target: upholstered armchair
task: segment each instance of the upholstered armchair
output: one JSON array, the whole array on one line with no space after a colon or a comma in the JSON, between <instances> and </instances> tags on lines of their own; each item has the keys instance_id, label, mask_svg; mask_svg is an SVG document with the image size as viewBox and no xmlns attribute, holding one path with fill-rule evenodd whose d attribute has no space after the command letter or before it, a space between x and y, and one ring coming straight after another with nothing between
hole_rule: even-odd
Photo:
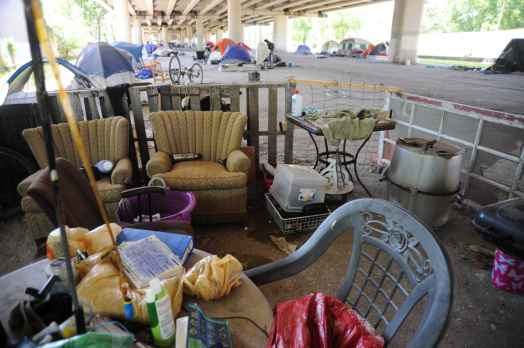
<instances>
[{"instance_id":1,"label":"upholstered armchair","mask_svg":"<svg viewBox=\"0 0 524 348\"><path fill-rule=\"evenodd\" d=\"M80 133L90 158L93 165L102 160L111 160L115 165L110 177L102 177L97 182L97 187L102 199L106 206L110 217L114 217L120 198L120 193L132 180L132 163L128 157L129 149L129 121L123 117L118 116L100 119L78 122ZM21 205L25 215L26 222L36 239L46 236L52 226L51 222L33 199L26 194L29 187L39 173L38 171L21 182L18 186L18 191L22 198ZM79 168L83 165L74 146L69 127L66 123L52 125L55 156L64 158ZM22 133L42 171L48 165L43 131L41 127L24 129Z\"/></svg>"},{"instance_id":2,"label":"upholstered armchair","mask_svg":"<svg viewBox=\"0 0 524 348\"><path fill-rule=\"evenodd\" d=\"M238 112L170 111L151 113L150 118L157 150L147 164L147 172L150 177L161 177L169 187L177 190L194 192L197 198L197 205L192 217L197 222L206 223L236 220L245 216L247 203L247 176L250 166L250 159L240 150L242 137L247 121L246 116ZM201 159L173 163L173 155L178 153L196 153L201 155Z\"/></svg>"}]
</instances>

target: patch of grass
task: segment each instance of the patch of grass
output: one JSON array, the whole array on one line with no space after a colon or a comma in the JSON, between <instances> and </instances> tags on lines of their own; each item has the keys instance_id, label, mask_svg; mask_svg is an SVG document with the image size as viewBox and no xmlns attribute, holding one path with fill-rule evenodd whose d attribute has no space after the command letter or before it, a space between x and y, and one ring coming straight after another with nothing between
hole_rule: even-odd
<instances>
[{"instance_id":1,"label":"patch of grass","mask_svg":"<svg viewBox=\"0 0 524 348\"><path fill-rule=\"evenodd\" d=\"M420 58L416 61L420 64L428 65L455 66L462 66L470 68L486 68L492 65L492 63L478 62L466 61L458 60L436 59L424 58Z\"/></svg>"}]
</instances>

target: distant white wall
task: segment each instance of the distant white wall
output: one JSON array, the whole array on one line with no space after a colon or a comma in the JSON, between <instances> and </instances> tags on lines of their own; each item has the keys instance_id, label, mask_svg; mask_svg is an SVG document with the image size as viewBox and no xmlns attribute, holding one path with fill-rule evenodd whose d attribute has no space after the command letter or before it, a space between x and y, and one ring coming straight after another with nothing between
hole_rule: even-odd
<instances>
[{"instance_id":1,"label":"distant white wall","mask_svg":"<svg viewBox=\"0 0 524 348\"><path fill-rule=\"evenodd\" d=\"M497 58L510 40L514 38L524 38L524 28L511 30L488 32L466 32L444 33L432 33L420 35L418 43L418 55L427 56L458 57L493 58Z\"/></svg>"}]
</instances>

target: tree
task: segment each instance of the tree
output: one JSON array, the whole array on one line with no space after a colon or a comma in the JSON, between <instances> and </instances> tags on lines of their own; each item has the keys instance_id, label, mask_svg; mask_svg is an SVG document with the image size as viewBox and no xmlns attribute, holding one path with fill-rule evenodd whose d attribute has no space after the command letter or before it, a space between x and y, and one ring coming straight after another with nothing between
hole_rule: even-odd
<instances>
[{"instance_id":1,"label":"tree","mask_svg":"<svg viewBox=\"0 0 524 348\"><path fill-rule=\"evenodd\" d=\"M524 27L524 5L522 0L453 0L451 7L451 12L450 16L451 28L454 31L477 31L500 30L505 30Z\"/></svg>"},{"instance_id":2,"label":"tree","mask_svg":"<svg viewBox=\"0 0 524 348\"><path fill-rule=\"evenodd\" d=\"M83 20L86 25L90 30L92 35L97 41L101 41L102 23L103 19L107 12L104 8L99 5L96 1L90 0L70 0L74 5L78 6L81 10L81 15ZM70 18L71 16L71 3L66 9L69 13Z\"/></svg>"},{"instance_id":3,"label":"tree","mask_svg":"<svg viewBox=\"0 0 524 348\"><path fill-rule=\"evenodd\" d=\"M299 42L300 43L305 44L309 33L313 27L312 23L311 18L298 18L293 21L293 38L295 42Z\"/></svg>"},{"instance_id":4,"label":"tree","mask_svg":"<svg viewBox=\"0 0 524 348\"><path fill-rule=\"evenodd\" d=\"M12 39L8 39L6 44L6 48L8 52L12 65L12 66L16 66L16 47Z\"/></svg>"},{"instance_id":5,"label":"tree","mask_svg":"<svg viewBox=\"0 0 524 348\"><path fill-rule=\"evenodd\" d=\"M348 14L338 14L336 18L331 22L336 41L340 41L344 39L349 31L356 32L361 28L361 23L359 19Z\"/></svg>"}]
</instances>

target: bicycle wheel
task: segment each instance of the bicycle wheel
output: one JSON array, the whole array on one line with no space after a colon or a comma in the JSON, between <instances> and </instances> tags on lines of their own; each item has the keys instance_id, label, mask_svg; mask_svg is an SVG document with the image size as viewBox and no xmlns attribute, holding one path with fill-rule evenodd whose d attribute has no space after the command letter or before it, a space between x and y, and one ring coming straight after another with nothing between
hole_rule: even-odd
<instances>
[{"instance_id":1,"label":"bicycle wheel","mask_svg":"<svg viewBox=\"0 0 524 348\"><path fill-rule=\"evenodd\" d=\"M194 63L190 68L188 71L188 77L190 82L193 83L203 83L203 69L200 63Z\"/></svg>"},{"instance_id":2,"label":"bicycle wheel","mask_svg":"<svg viewBox=\"0 0 524 348\"><path fill-rule=\"evenodd\" d=\"M169 65L169 76L173 84L178 84L180 81L182 73L182 68L180 60L178 56L179 55L174 55L170 58Z\"/></svg>"}]
</instances>

